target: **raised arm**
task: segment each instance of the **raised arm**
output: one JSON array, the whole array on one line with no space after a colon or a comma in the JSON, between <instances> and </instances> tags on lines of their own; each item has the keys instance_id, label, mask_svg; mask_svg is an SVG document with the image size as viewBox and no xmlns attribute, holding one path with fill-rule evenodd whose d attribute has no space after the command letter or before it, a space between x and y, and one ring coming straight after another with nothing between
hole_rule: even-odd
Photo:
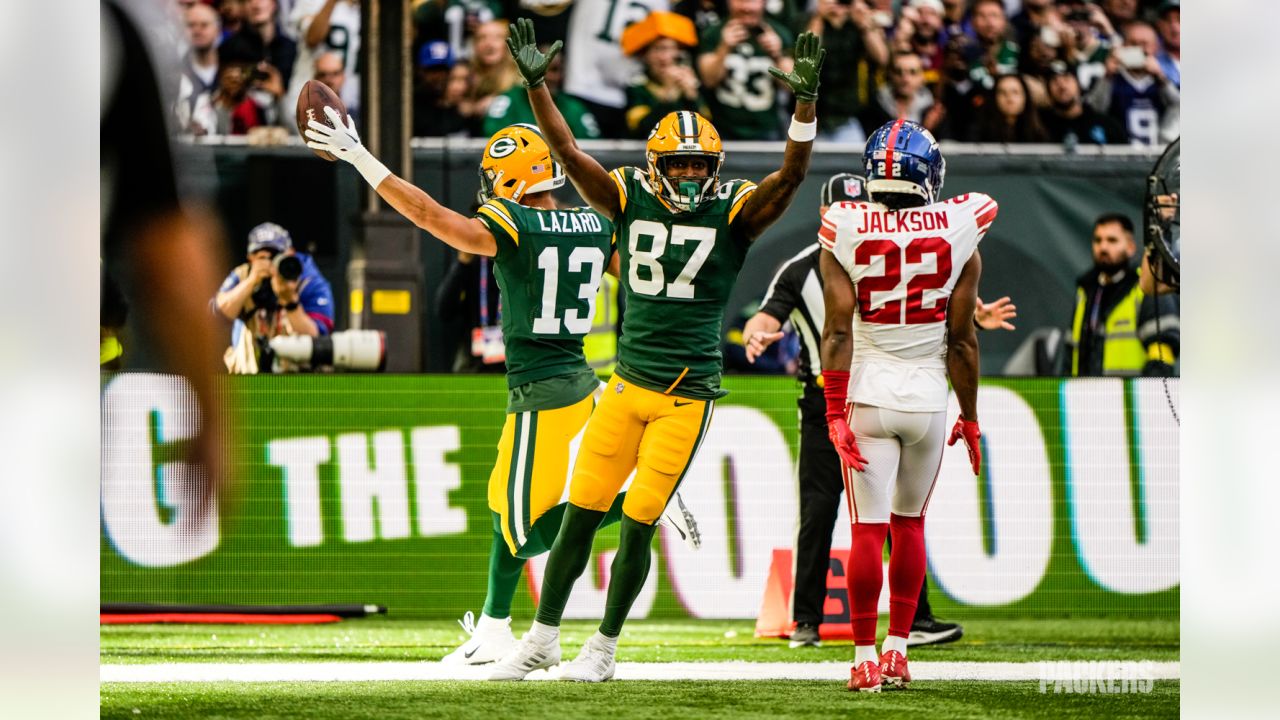
<instances>
[{"instance_id":1,"label":"raised arm","mask_svg":"<svg viewBox=\"0 0 1280 720\"><path fill-rule=\"evenodd\" d=\"M544 76L551 61L563 46L558 39L545 54L537 49L532 21L523 17L511 26L507 44L526 85L537 125L550 146L552 156L563 168L567 176L590 206L610 219L615 219L621 210L617 187L605 169L593 158L579 148L567 123L554 102L544 83Z\"/></svg>"},{"instance_id":2,"label":"raised arm","mask_svg":"<svg viewBox=\"0 0 1280 720\"><path fill-rule=\"evenodd\" d=\"M466 252L490 256L496 255L497 245L495 238L483 222L475 218L469 218L440 204L424 191L392 173L362 145L353 121L349 117L345 124L337 111L330 107L325 107L324 112L337 129L314 120L310 122L306 133L308 147L325 151L354 165L364 178L389 205L416 225L456 249Z\"/></svg>"},{"instance_id":3,"label":"raised arm","mask_svg":"<svg viewBox=\"0 0 1280 720\"><path fill-rule=\"evenodd\" d=\"M825 54L816 35L808 32L801 34L795 45L793 70L787 74L772 66L769 73L791 88L796 98L796 106L788 136L782 166L759 183L758 189L747 198L735 224L740 234L750 240L754 240L776 221L789 206L808 171L813 140L816 135L816 101L820 70Z\"/></svg>"}]
</instances>

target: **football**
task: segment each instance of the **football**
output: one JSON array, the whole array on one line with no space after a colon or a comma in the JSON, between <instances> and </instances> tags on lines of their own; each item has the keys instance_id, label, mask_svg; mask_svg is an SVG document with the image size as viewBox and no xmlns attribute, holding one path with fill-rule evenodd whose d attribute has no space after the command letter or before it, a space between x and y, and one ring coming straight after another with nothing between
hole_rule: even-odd
<instances>
[{"instance_id":1,"label":"football","mask_svg":"<svg viewBox=\"0 0 1280 720\"><path fill-rule=\"evenodd\" d=\"M305 143L307 139L305 133L309 121L313 119L333 126L329 119L323 111L326 106L335 108L344 120L347 116L347 110L339 97L331 88L319 81L313 79L306 82L298 97L296 113L296 120L299 133ZM329 161L335 161L336 157L326 151L312 150L320 157Z\"/></svg>"}]
</instances>

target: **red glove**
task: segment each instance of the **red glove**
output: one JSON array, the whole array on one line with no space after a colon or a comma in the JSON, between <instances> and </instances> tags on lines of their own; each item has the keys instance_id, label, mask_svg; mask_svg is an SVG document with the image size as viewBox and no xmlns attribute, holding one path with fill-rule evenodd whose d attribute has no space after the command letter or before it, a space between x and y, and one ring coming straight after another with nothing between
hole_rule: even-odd
<instances>
[{"instance_id":1,"label":"red glove","mask_svg":"<svg viewBox=\"0 0 1280 720\"><path fill-rule=\"evenodd\" d=\"M975 475L979 474L982 458L980 443L981 433L977 422L966 420L960 415L953 429L947 444L952 447L958 439L963 439L968 452L971 465Z\"/></svg>"},{"instance_id":2,"label":"red glove","mask_svg":"<svg viewBox=\"0 0 1280 720\"><path fill-rule=\"evenodd\" d=\"M858 471L864 471L867 461L861 454L857 446L855 436L846 419L846 408L850 373L846 371L826 371L822 372L824 395L827 406L826 417L830 439L838 455L846 465Z\"/></svg>"}]
</instances>

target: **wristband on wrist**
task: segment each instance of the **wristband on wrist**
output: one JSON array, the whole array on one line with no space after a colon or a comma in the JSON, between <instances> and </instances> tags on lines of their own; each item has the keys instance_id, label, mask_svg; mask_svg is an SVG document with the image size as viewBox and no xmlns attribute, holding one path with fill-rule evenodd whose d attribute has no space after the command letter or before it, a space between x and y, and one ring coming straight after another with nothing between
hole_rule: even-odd
<instances>
[{"instance_id":1,"label":"wristband on wrist","mask_svg":"<svg viewBox=\"0 0 1280 720\"><path fill-rule=\"evenodd\" d=\"M369 185L376 189L381 182L392 172L370 153L366 150L353 159L352 163Z\"/></svg>"},{"instance_id":2,"label":"wristband on wrist","mask_svg":"<svg viewBox=\"0 0 1280 720\"><path fill-rule=\"evenodd\" d=\"M850 375L849 371L838 371L824 370L822 374L823 382L823 392L827 407L826 417L830 419L837 417L841 418L845 417L845 408L847 404Z\"/></svg>"},{"instance_id":3,"label":"wristband on wrist","mask_svg":"<svg viewBox=\"0 0 1280 720\"><path fill-rule=\"evenodd\" d=\"M300 302L295 300L295 301L287 303L282 304L282 307L285 311L290 312L297 309L300 305Z\"/></svg>"},{"instance_id":4,"label":"wristband on wrist","mask_svg":"<svg viewBox=\"0 0 1280 720\"><path fill-rule=\"evenodd\" d=\"M788 132L789 139L796 142L811 142L817 137L817 123L816 119L807 123L799 121L793 115Z\"/></svg>"}]
</instances>

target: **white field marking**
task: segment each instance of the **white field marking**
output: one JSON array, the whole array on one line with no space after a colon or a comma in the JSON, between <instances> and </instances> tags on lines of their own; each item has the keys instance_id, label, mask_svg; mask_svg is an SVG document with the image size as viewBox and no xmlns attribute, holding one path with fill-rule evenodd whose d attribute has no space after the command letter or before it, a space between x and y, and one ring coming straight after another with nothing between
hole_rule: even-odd
<instances>
[{"instance_id":1,"label":"white field marking","mask_svg":"<svg viewBox=\"0 0 1280 720\"><path fill-rule=\"evenodd\" d=\"M300 662L296 663L189 663L100 665L100 682L265 682L336 681L480 681L488 678L489 667L448 665L437 662ZM615 678L621 680L826 680L846 682L851 664L844 662L824 662L802 663L732 661L720 662L618 663ZM912 662L910 667L913 680L1039 681L1043 666L1037 662ZM1180 679L1180 662L1150 662L1149 666L1154 680ZM547 671L537 671L529 675L528 680L553 680L559 677L558 667ZM1072 665L1091 666L1097 663L1053 663L1055 672L1061 672Z\"/></svg>"}]
</instances>

